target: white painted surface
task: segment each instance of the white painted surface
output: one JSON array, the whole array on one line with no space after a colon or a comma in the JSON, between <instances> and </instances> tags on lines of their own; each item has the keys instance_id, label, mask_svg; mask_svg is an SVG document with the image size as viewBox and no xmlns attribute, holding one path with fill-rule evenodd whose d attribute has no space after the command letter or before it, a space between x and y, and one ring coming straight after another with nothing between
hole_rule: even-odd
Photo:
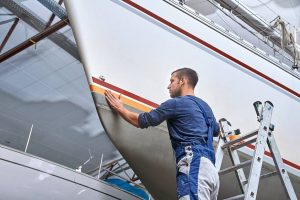
<instances>
[{"instance_id":1,"label":"white painted surface","mask_svg":"<svg viewBox=\"0 0 300 200\"><path fill-rule=\"evenodd\" d=\"M115 0L92 1L88 3L81 1L66 1L68 11L90 84L92 76L97 77L103 75L107 82L122 88L159 104L169 98L166 89L171 72L179 67L192 67L199 73L199 83L195 93L208 102L218 118L225 117L235 126L246 133L258 127L252 103L257 100L263 101L270 100L275 106L272 120L275 125L276 138L284 158L298 165L300 161L298 144L300 109L299 98L232 62L170 28L121 1ZM295 91L299 94L300 88L300 81L283 71L264 59L235 43L198 21L160 0L147 1L143 0L135 0L136 3L232 56Z\"/></svg>"},{"instance_id":2,"label":"white painted surface","mask_svg":"<svg viewBox=\"0 0 300 200\"><path fill-rule=\"evenodd\" d=\"M67 199L80 200L94 200L99 199L103 200L126 199L130 200L138 198L126 192L120 190L86 175L48 161L14 150L0 146L0 174L1 178L0 185L0 191L1 195L0 199L11 200L16 200L20 199L27 200L43 199L52 200L63 200Z\"/></svg>"}]
</instances>

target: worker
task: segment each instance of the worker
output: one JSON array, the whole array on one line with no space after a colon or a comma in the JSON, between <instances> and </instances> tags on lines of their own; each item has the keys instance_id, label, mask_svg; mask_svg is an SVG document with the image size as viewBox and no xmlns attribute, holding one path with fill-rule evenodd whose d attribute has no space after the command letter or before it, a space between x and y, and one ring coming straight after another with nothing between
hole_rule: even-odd
<instances>
[{"instance_id":1,"label":"worker","mask_svg":"<svg viewBox=\"0 0 300 200\"><path fill-rule=\"evenodd\" d=\"M146 128L150 126L157 126L165 120L167 121L168 129L172 145L176 159L176 166L177 196L179 200L216 200L219 188L219 178L218 173L214 165L215 161L215 156L213 146L213 136L218 136L219 132L219 126L209 105L199 98L195 96L194 89L198 81L198 76L196 72L189 68L182 68L175 71L171 74L170 83L167 88L171 98L163 103L157 108L150 111L138 114L130 111L124 107L122 101L116 97L109 91L105 90L105 96L110 106L126 120L131 124L139 128Z\"/></svg>"}]
</instances>

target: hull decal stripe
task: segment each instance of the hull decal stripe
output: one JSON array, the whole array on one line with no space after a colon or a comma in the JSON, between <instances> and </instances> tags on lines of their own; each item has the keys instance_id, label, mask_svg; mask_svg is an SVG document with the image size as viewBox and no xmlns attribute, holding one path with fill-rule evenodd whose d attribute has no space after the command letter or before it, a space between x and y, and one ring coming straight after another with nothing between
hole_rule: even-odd
<instances>
[{"instance_id":1,"label":"hull decal stripe","mask_svg":"<svg viewBox=\"0 0 300 200\"><path fill-rule=\"evenodd\" d=\"M123 95L119 98L121 99L123 103L136 109L144 112L148 112L152 110L153 108L149 106L143 104L134 100L129 96L127 97L121 93ZM92 92L96 92L96 93L104 95L105 89L94 85L90 85L90 89ZM117 94L112 91L114 94L115 95L117 96ZM112 88L107 88L110 89Z\"/></svg>"},{"instance_id":2,"label":"hull decal stripe","mask_svg":"<svg viewBox=\"0 0 300 200\"><path fill-rule=\"evenodd\" d=\"M134 98L137 97L142 98L140 97L127 91L126 92L126 94L122 92L125 91L125 90L124 90L113 85L105 82L93 77L93 82L102 86L106 88L127 96L135 100L139 101L139 99ZM132 107L142 111L144 112L148 112L153 108L159 107L158 106L158 104L156 104L148 100L144 102L150 102L151 104L152 105L156 105L151 108L149 107L132 100L127 98L123 96L121 96L121 100L126 104ZM95 92L104 95L104 93L105 89L92 85L90 85L90 88L92 92ZM300 170L300 166L285 159L283 159L283 161L285 164L290 166L298 170ZM271 157L271 153L267 151L265 151L265 155L269 157ZM249 148L254 150L255 146L251 144L246 146L249 147ZM150 106L148 103L144 103L146 104Z\"/></svg>"},{"instance_id":3,"label":"hull decal stripe","mask_svg":"<svg viewBox=\"0 0 300 200\"><path fill-rule=\"evenodd\" d=\"M300 170L300 165L298 165L287 160L282 158L282 159L284 163L285 164L290 166L296 169ZM255 146L253 144L250 144L246 146L253 150L255 149ZM271 153L267 151L266 150L264 154L269 157L272 157Z\"/></svg>"},{"instance_id":4,"label":"hull decal stripe","mask_svg":"<svg viewBox=\"0 0 300 200\"><path fill-rule=\"evenodd\" d=\"M122 89L106 82L100 80L95 78L96 77L92 77L93 82L103 86L110 89L127 96L139 101L150 106L154 108L157 108L159 105L146 99L132 93L128 91Z\"/></svg>"}]
</instances>

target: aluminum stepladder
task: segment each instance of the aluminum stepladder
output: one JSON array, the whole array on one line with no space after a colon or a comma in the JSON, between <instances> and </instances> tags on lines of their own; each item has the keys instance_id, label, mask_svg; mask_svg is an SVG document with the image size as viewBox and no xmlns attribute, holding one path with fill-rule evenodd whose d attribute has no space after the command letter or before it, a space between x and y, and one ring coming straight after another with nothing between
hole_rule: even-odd
<instances>
[{"instance_id":1,"label":"aluminum stepladder","mask_svg":"<svg viewBox=\"0 0 300 200\"><path fill-rule=\"evenodd\" d=\"M219 142L216 151L216 167L219 171L220 176L234 171L238 180L242 193L243 194L225 199L228 200L239 199L252 200L256 199L260 179L272 176L278 173L285 190L287 197L292 200L297 200L297 198L287 172L285 168L272 132L275 126L271 123L271 119L273 107L272 103L268 101L264 103L264 107L260 101L254 103L255 110L260 124L259 129L233 140L228 140L228 135L233 134L235 132L239 133L239 131L231 131L231 124L226 119L222 119L219 121L221 130ZM262 164L266 145L268 145L270 151L275 165L276 171L261 175ZM255 142L255 147L253 155L251 159L241 163L237 151L236 150ZM232 163L232 167L225 168L220 170L226 148ZM247 166L251 164L249 175L247 180L242 168Z\"/></svg>"}]
</instances>

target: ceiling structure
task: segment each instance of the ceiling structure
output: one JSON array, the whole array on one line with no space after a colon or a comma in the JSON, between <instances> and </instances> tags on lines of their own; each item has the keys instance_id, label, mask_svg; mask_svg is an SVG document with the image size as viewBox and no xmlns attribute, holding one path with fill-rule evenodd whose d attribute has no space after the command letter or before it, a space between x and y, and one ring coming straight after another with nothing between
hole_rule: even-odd
<instances>
[{"instance_id":1,"label":"ceiling structure","mask_svg":"<svg viewBox=\"0 0 300 200\"><path fill-rule=\"evenodd\" d=\"M84 163L92 155L93 159L82 168L83 171L90 171L99 165L102 153L105 162L120 156L118 152L107 137L97 115L82 65L80 61L76 44L70 26L66 26L47 38L11 57L0 64L0 144L15 148L24 152L31 127L33 126L27 152L75 169ZM9 50L43 30L52 13L40 3L34 0L29 1L8 1L9 4L14 3L15 8L9 7L11 11L6 7L5 1L1 1L0 16L0 22L20 16L20 20L1 53ZM4 39L13 22L0 25L0 42ZM56 17L52 25L60 20Z\"/></svg>"},{"instance_id":2,"label":"ceiling structure","mask_svg":"<svg viewBox=\"0 0 300 200\"><path fill-rule=\"evenodd\" d=\"M27 152L58 163L65 165L74 169L80 167L92 154L93 159L83 167L83 171L89 171L98 166L102 153L105 162L120 156L118 152L107 137L97 115L79 55L74 37L70 26L66 26L40 42L33 42L31 46L23 50L19 53L0 63L0 144L24 151L32 126L32 130ZM52 12L38 1L34 0L0 0L0 44L2 42L11 28L16 17L20 18L15 28L3 49L0 55L44 30L51 16ZM242 2L252 9L269 23L279 15L297 30L300 26L300 0L243 0ZM272 48L264 46L264 42L256 38L246 30L242 28L238 24L233 22L219 10L206 0L186 0L186 4L190 6L217 23L258 46L277 57L288 64L292 64L279 54L274 53ZM59 18L55 17L51 24L58 22ZM296 42L300 43L300 32ZM63 10L65 5L57 0L61 4Z\"/></svg>"}]
</instances>

